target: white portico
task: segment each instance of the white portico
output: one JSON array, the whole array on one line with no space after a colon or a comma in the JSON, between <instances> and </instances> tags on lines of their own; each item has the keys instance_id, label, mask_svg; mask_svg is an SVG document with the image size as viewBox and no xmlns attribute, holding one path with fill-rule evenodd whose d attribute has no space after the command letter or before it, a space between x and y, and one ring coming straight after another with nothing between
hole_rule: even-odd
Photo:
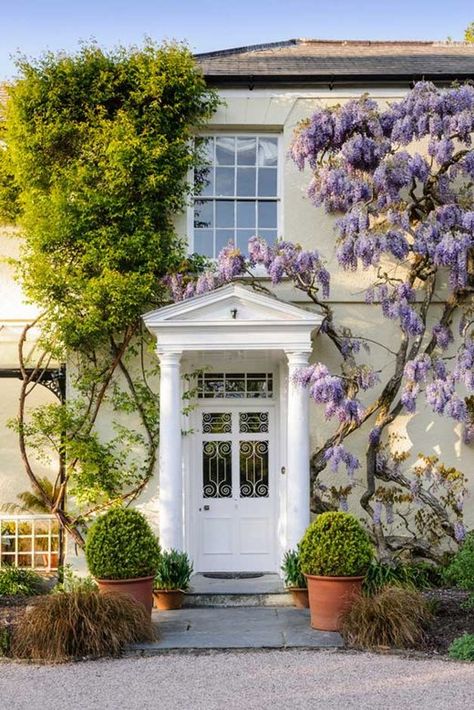
<instances>
[{"instance_id":1,"label":"white portico","mask_svg":"<svg viewBox=\"0 0 474 710\"><path fill-rule=\"evenodd\" d=\"M295 547L309 522L309 419L307 391L293 381L293 373L307 365L312 349L312 334L322 324L320 315L248 289L239 284L230 284L212 292L159 309L144 316L145 324L157 339L157 353L160 363L159 535L163 548L185 549L192 556L196 571L278 571L283 550ZM195 405L189 418L183 417L183 374L200 372L197 378Z\"/></svg>"}]
</instances>

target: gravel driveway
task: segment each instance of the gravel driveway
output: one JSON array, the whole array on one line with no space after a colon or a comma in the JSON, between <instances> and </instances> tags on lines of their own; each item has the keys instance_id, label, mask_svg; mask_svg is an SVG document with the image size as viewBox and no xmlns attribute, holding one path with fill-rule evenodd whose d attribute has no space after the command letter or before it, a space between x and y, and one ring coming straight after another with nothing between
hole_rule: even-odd
<instances>
[{"instance_id":1,"label":"gravel driveway","mask_svg":"<svg viewBox=\"0 0 474 710\"><path fill-rule=\"evenodd\" d=\"M404 709L456 710L473 708L474 699L474 665L434 660L410 660L392 656L321 651L291 651L234 652L205 655L166 655L144 658L129 658L63 665L51 667L5 663L0 663L0 710L42 710L46 708L67 708L71 710L175 710L231 710L235 709L260 710L285 708L312 710L320 708L343 710L350 708L369 710L389 707L393 710Z\"/></svg>"}]
</instances>

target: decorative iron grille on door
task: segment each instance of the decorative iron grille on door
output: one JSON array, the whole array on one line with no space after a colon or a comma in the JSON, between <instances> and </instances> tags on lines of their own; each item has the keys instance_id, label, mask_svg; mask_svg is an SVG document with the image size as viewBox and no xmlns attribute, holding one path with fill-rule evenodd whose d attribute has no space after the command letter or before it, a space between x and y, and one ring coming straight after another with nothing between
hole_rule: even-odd
<instances>
[{"instance_id":1,"label":"decorative iron grille on door","mask_svg":"<svg viewBox=\"0 0 474 710\"><path fill-rule=\"evenodd\" d=\"M269 411L242 410L236 411L202 412L202 494L204 498L264 498L269 496Z\"/></svg>"}]
</instances>

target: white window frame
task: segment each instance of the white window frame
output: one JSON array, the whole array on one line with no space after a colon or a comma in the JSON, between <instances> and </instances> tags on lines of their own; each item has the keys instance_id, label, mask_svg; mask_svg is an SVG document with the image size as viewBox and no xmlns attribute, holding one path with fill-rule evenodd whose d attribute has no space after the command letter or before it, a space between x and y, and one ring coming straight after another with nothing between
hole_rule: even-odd
<instances>
[{"instance_id":1,"label":"white window frame","mask_svg":"<svg viewBox=\"0 0 474 710\"><path fill-rule=\"evenodd\" d=\"M283 213L283 182L282 178L283 172L283 146L282 133L269 130L250 131L228 130L207 131L204 133L199 133L198 138L214 138L222 136L240 138L276 138L277 142L277 196L265 198L269 201L276 201L277 205L277 226L276 231L278 240L282 239ZM194 243L194 201L200 197L193 197L187 209L186 226L187 236L188 254L195 254ZM229 195L221 198L223 200L233 200L246 199L258 202L258 196L251 197L247 196L243 197ZM201 199L207 199L216 201L216 198L203 195ZM194 181L194 176L191 172L189 180ZM257 271L261 271L260 267Z\"/></svg>"}]
</instances>

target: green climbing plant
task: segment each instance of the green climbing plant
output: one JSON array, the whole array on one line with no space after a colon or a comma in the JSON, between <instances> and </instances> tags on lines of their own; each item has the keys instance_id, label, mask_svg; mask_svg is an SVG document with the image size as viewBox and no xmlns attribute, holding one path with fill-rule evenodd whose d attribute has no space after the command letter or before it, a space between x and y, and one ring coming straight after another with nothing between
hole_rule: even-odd
<instances>
[{"instance_id":1,"label":"green climbing plant","mask_svg":"<svg viewBox=\"0 0 474 710\"><path fill-rule=\"evenodd\" d=\"M200 164L199 145L193 139L194 133L209 120L218 103L217 95L207 87L189 49L173 42L159 46L148 40L143 47L105 51L95 44L85 44L76 55L46 53L36 60L18 59L19 78L9 88L0 129L0 218L16 224L23 242L16 273L27 298L39 306L40 317L25 327L18 351L22 382L16 428L25 469L34 493L82 546L84 525L89 515L119 500L130 501L137 497L153 473L158 442L159 404L153 382L157 366L149 356L150 341L141 324L141 313L164 304L167 296L161 277L190 266L185 257L185 244L175 228L175 216L185 208L191 189L187 180L188 172ZM68 360L68 401L39 408L26 417L28 397L41 380L42 371ZM35 469L34 460L59 461L56 480L48 487ZM42 336L33 350L26 345L32 327L39 326ZM76 509L68 511L66 491L74 494ZM101 418L107 418L109 434L99 434ZM125 423L125 414L134 421L133 431Z\"/></svg>"}]
</instances>

